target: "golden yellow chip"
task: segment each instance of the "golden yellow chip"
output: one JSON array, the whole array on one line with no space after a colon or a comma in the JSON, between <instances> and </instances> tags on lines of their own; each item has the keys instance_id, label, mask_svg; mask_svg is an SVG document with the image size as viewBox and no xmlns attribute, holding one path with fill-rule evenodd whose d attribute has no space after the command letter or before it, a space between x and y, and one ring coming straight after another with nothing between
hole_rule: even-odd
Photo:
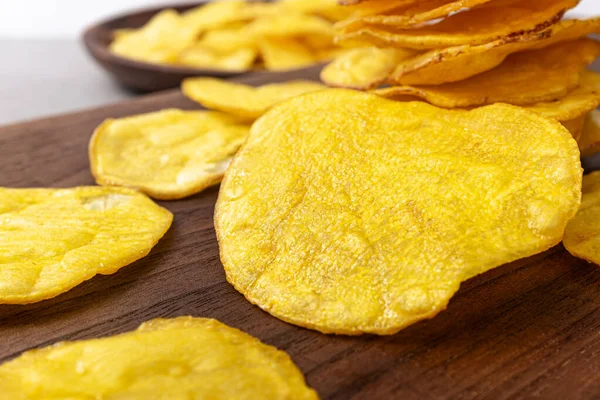
<instances>
[{"instance_id":1,"label":"golden yellow chip","mask_svg":"<svg viewBox=\"0 0 600 400\"><path fill-rule=\"evenodd\" d=\"M222 29L217 29L206 32L199 41L198 44L205 46L217 51L226 52L233 52L242 49L258 49L258 45L257 41L246 34L243 28L224 28Z\"/></svg>"},{"instance_id":2,"label":"golden yellow chip","mask_svg":"<svg viewBox=\"0 0 600 400\"><path fill-rule=\"evenodd\" d=\"M126 118L105 120L96 130L90 142L89 151L91 170L98 184L124 186L139 189L153 198L166 200L179 199L192 195L220 182L231 159L246 138L249 128L233 117L218 112L200 111L186 111L171 109Z\"/></svg>"},{"instance_id":3,"label":"golden yellow chip","mask_svg":"<svg viewBox=\"0 0 600 400\"><path fill-rule=\"evenodd\" d=\"M483 4L493 0L431 0L416 4L412 3L404 4L392 1L382 4L390 4L387 8L382 7L378 11L377 15L364 15L364 10L361 16L349 18L339 23L336 27L343 32L350 32L361 28L366 25L388 25L398 28L405 28L420 24L436 19L445 17L455 12Z\"/></svg>"},{"instance_id":4,"label":"golden yellow chip","mask_svg":"<svg viewBox=\"0 0 600 400\"><path fill-rule=\"evenodd\" d=\"M309 47L298 39L288 38L264 38L259 40L259 49L266 69L276 71L296 69L306 67L315 63L318 61L318 55L312 51Z\"/></svg>"},{"instance_id":5,"label":"golden yellow chip","mask_svg":"<svg viewBox=\"0 0 600 400\"><path fill-rule=\"evenodd\" d=\"M31 303L54 297L65 292L98 274L111 274L145 256L171 226L172 214L154 203L144 195L130 189L111 187L80 187L69 189L16 189L0 188L0 213L3 217L0 221L0 304L20 304Z\"/></svg>"},{"instance_id":6,"label":"golden yellow chip","mask_svg":"<svg viewBox=\"0 0 600 400\"><path fill-rule=\"evenodd\" d=\"M420 86L397 86L376 90L377 94L384 97L403 95L415 96L439 107L452 108L470 107L503 102L516 105L525 105L562 98L579 84L580 71L597 58L600 54L600 43L590 39L581 39L559 43L544 49L518 53L511 55L499 66L491 70L462 81L448 83L440 85Z\"/></svg>"},{"instance_id":7,"label":"golden yellow chip","mask_svg":"<svg viewBox=\"0 0 600 400\"><path fill-rule=\"evenodd\" d=\"M362 89L369 89L376 86L387 78L396 67L401 60L414 56L416 52L412 50L404 49L367 47L361 48L351 49L343 53L326 66L321 72L321 80L329 86Z\"/></svg>"},{"instance_id":8,"label":"golden yellow chip","mask_svg":"<svg viewBox=\"0 0 600 400\"><path fill-rule=\"evenodd\" d=\"M327 333L357 334L364 333L391 334L419 320L432 317L445 308L462 281L503 264L544 251L562 241L564 226L579 208L582 172L577 144L561 124L515 106L497 104L468 111L440 109L422 102L398 103L358 91L331 89L300 96L280 104L254 123L247 141L234 159L221 186L214 221L227 280L249 300L281 320Z\"/></svg>"},{"instance_id":9,"label":"golden yellow chip","mask_svg":"<svg viewBox=\"0 0 600 400\"><path fill-rule=\"evenodd\" d=\"M185 317L170 319L156 319L142 324L137 330L105 338L60 343L40 349L25 352L19 357L0 366L0 385L4 399L28 399L33 400L66 399L279 399L317 400L319 395L306 385L303 375L287 354L243 332L212 319Z\"/></svg>"},{"instance_id":10,"label":"golden yellow chip","mask_svg":"<svg viewBox=\"0 0 600 400\"><path fill-rule=\"evenodd\" d=\"M501 64L509 54L520 51L544 48L560 42L572 40L582 37L594 32L600 31L600 18L586 20L565 20L542 32L500 39L483 45L475 46L467 45L429 51L423 54L400 62L390 79L391 83L414 85L431 85L462 80L489 70Z\"/></svg>"},{"instance_id":11,"label":"golden yellow chip","mask_svg":"<svg viewBox=\"0 0 600 400\"><path fill-rule=\"evenodd\" d=\"M333 25L325 19L316 16L297 13L284 13L279 15L259 18L248 25L246 31L250 36L257 37L293 37L300 36L319 35L333 38L334 32Z\"/></svg>"},{"instance_id":12,"label":"golden yellow chip","mask_svg":"<svg viewBox=\"0 0 600 400\"><path fill-rule=\"evenodd\" d=\"M155 16L143 27L132 32L117 34L109 47L111 51L120 56L141 61L160 63L172 63L176 61L179 54L182 50L193 44L197 36L196 30L186 25L182 17L175 10L164 10Z\"/></svg>"},{"instance_id":13,"label":"golden yellow chip","mask_svg":"<svg viewBox=\"0 0 600 400\"><path fill-rule=\"evenodd\" d=\"M583 130L586 122L586 117L582 116L574 119L565 121L561 121L561 124L570 132L573 137L580 145L580 152L581 150L581 146L580 142L582 135Z\"/></svg>"},{"instance_id":14,"label":"golden yellow chip","mask_svg":"<svg viewBox=\"0 0 600 400\"><path fill-rule=\"evenodd\" d=\"M319 15L334 21L341 20L347 18L351 15L352 11L338 5L336 0L280 0L278 3L286 9L292 10L299 13Z\"/></svg>"},{"instance_id":15,"label":"golden yellow chip","mask_svg":"<svg viewBox=\"0 0 600 400\"><path fill-rule=\"evenodd\" d=\"M276 15L280 13L279 7L275 4L259 2L249 2L242 0L228 0L226 1L214 1L194 8L183 13L182 16L187 25L194 28L198 33L214 29L221 28L230 24L242 21L249 21L255 18L263 17L271 15Z\"/></svg>"},{"instance_id":16,"label":"golden yellow chip","mask_svg":"<svg viewBox=\"0 0 600 400\"><path fill-rule=\"evenodd\" d=\"M577 5L579 0L499 0L490 5L480 6L467 11L455 14L436 24L412 29L393 29L388 27L370 26L353 31L339 34L336 38L337 43L356 44L372 44L379 47L396 47L420 49L431 49L463 45L475 45L484 44L502 38L508 38L528 32L542 31L560 20L565 11Z\"/></svg>"},{"instance_id":17,"label":"golden yellow chip","mask_svg":"<svg viewBox=\"0 0 600 400\"><path fill-rule=\"evenodd\" d=\"M581 206L575 217L568 223L564 236L563 243L568 252L574 256L593 263L600 265L600 171L596 171L583 177L583 193Z\"/></svg>"},{"instance_id":18,"label":"golden yellow chip","mask_svg":"<svg viewBox=\"0 0 600 400\"><path fill-rule=\"evenodd\" d=\"M236 72L247 71L251 69L258 55L258 51L254 48L241 48L229 52L225 51L216 50L210 47L198 44L183 51L179 56L178 63L182 65L200 68L220 70Z\"/></svg>"},{"instance_id":19,"label":"golden yellow chip","mask_svg":"<svg viewBox=\"0 0 600 400\"><path fill-rule=\"evenodd\" d=\"M600 152L600 111L594 110L584 117L584 122L580 140L578 141L581 154L582 157L588 157Z\"/></svg>"},{"instance_id":20,"label":"golden yellow chip","mask_svg":"<svg viewBox=\"0 0 600 400\"><path fill-rule=\"evenodd\" d=\"M224 112L231 115L249 119L256 119L277 103L292 97L309 92L323 89L323 86L315 82L298 80L255 87L213 78L189 78L184 80L181 87L184 95L207 108Z\"/></svg>"},{"instance_id":21,"label":"golden yellow chip","mask_svg":"<svg viewBox=\"0 0 600 400\"><path fill-rule=\"evenodd\" d=\"M579 87L568 94L563 98L550 102L537 103L525 107L528 109L544 116L555 119L562 122L575 119L583 116L595 109L600 105L600 75L591 71L584 71L581 75Z\"/></svg>"}]
</instances>

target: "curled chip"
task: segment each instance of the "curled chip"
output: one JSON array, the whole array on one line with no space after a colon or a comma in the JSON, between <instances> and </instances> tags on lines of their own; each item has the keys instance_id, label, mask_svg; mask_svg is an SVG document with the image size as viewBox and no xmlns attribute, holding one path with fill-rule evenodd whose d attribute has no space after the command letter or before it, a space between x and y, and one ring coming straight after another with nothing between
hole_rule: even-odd
<instances>
[{"instance_id":1,"label":"curled chip","mask_svg":"<svg viewBox=\"0 0 600 400\"><path fill-rule=\"evenodd\" d=\"M321 72L321 80L330 86L360 89L368 89L376 86L386 79L395 68L400 61L413 56L416 52L412 50L404 49L367 47L361 48L351 49L343 53L326 66Z\"/></svg>"},{"instance_id":2,"label":"curled chip","mask_svg":"<svg viewBox=\"0 0 600 400\"><path fill-rule=\"evenodd\" d=\"M346 19L335 26L343 32L351 32L367 25L388 25L398 28L405 28L424 23L436 19L446 17L451 14L459 11L486 3L492 0L430 0L418 4L392 1L384 3L380 6L376 15L372 15L372 9L370 13L367 9L363 9L362 15Z\"/></svg>"},{"instance_id":3,"label":"curled chip","mask_svg":"<svg viewBox=\"0 0 600 400\"><path fill-rule=\"evenodd\" d=\"M306 14L312 14L319 15L334 21L341 20L347 18L351 15L352 11L338 5L336 0L281 0L276 4L279 4L285 8L298 12Z\"/></svg>"},{"instance_id":4,"label":"curled chip","mask_svg":"<svg viewBox=\"0 0 600 400\"><path fill-rule=\"evenodd\" d=\"M391 83L413 85L431 85L457 81L465 79L489 70L501 64L508 55L519 51L539 49L561 42L577 39L594 32L600 31L600 18L586 20L564 20L544 31L507 38L503 38L479 46L464 45L441 49L432 50L425 53L400 62L389 80Z\"/></svg>"},{"instance_id":5,"label":"curled chip","mask_svg":"<svg viewBox=\"0 0 600 400\"><path fill-rule=\"evenodd\" d=\"M246 71L251 69L258 54L257 50L253 48L242 48L228 52L216 50L213 48L201 45L196 45L183 51L179 56L178 62L183 65L202 68L211 68L228 71Z\"/></svg>"},{"instance_id":6,"label":"curled chip","mask_svg":"<svg viewBox=\"0 0 600 400\"><path fill-rule=\"evenodd\" d=\"M564 42L539 50L517 53L510 56L498 67L465 80L433 86L398 86L376 90L377 94L384 97L406 95L419 97L434 105L447 108L471 107L502 102L517 105L526 105L544 101L559 99L578 86L581 70L596 59L600 54L600 43L590 39L581 39L573 41Z\"/></svg>"},{"instance_id":7,"label":"curled chip","mask_svg":"<svg viewBox=\"0 0 600 400\"><path fill-rule=\"evenodd\" d=\"M253 124L249 138L234 159L221 186L215 213L215 223L222 261L229 282L249 300L282 320L327 333L357 334L364 333L391 334L419 320L430 318L445 308L462 281L503 264L544 251L562 241L564 227L579 207L582 171L576 142L559 123L514 106L498 104L467 111L440 109L422 102L393 102L368 93L339 89L330 89L300 96L278 105Z\"/></svg>"},{"instance_id":8,"label":"curled chip","mask_svg":"<svg viewBox=\"0 0 600 400\"><path fill-rule=\"evenodd\" d=\"M283 37L306 36L323 36L333 38L334 30L331 23L320 17L296 13L290 14L282 14L274 16L259 18L249 24L245 30L250 36L259 37Z\"/></svg>"},{"instance_id":9,"label":"curled chip","mask_svg":"<svg viewBox=\"0 0 600 400\"><path fill-rule=\"evenodd\" d=\"M325 87L315 82L298 80L281 83L269 84L255 88L250 86L212 78L188 78L183 81L182 88L184 95L207 108L224 112L236 116L249 119L255 119L259 117L274 105L289 98L313 91L321 90Z\"/></svg>"},{"instance_id":10,"label":"curled chip","mask_svg":"<svg viewBox=\"0 0 600 400\"><path fill-rule=\"evenodd\" d=\"M188 26L192 27L199 33L214 29L218 29L233 23L251 20L255 18L278 14L280 10L273 4L267 4L259 2L249 2L242 0L230 0L226 1L221 1L209 2L200 6L190 9L182 14L183 19Z\"/></svg>"},{"instance_id":11,"label":"curled chip","mask_svg":"<svg viewBox=\"0 0 600 400\"><path fill-rule=\"evenodd\" d=\"M563 243L568 252L574 256L596 264L600 266L600 172L596 171L583 177L582 200L581 206L575 217L568 223L564 236Z\"/></svg>"},{"instance_id":12,"label":"curled chip","mask_svg":"<svg viewBox=\"0 0 600 400\"><path fill-rule=\"evenodd\" d=\"M275 71L295 69L307 66L318 62L317 57L307 45L296 39L290 38L264 38L259 41L259 49L266 69Z\"/></svg>"},{"instance_id":13,"label":"curled chip","mask_svg":"<svg viewBox=\"0 0 600 400\"><path fill-rule=\"evenodd\" d=\"M155 62L172 63L176 61L180 52L187 47L193 44L197 36L197 31L193 28L186 25L182 17L175 10L164 10L152 18L143 28L129 32L122 32L117 35L109 47L111 51L118 55L132 59L150 62Z\"/></svg>"},{"instance_id":14,"label":"curled chip","mask_svg":"<svg viewBox=\"0 0 600 400\"><path fill-rule=\"evenodd\" d=\"M218 112L200 111L185 111L171 109L125 118L107 120L97 128L90 142L89 153L92 172L98 184L124 186L136 188L157 199L178 199L192 195L220 182L231 159L246 138L250 126L241 123L233 117Z\"/></svg>"},{"instance_id":15,"label":"curled chip","mask_svg":"<svg viewBox=\"0 0 600 400\"><path fill-rule=\"evenodd\" d=\"M591 71L583 71L581 75L579 87L572 91L564 97L555 101L538 103L526 106L527 109L547 117L555 119L562 122L575 119L583 116L595 109L600 105L600 75Z\"/></svg>"},{"instance_id":16,"label":"curled chip","mask_svg":"<svg viewBox=\"0 0 600 400\"><path fill-rule=\"evenodd\" d=\"M508 39L513 36L525 33L542 31L559 21L565 11L577 5L580 0L498 0L489 5L485 5L452 15L436 24L424 26L412 29L393 29L389 27L367 26L351 32L341 33L336 37L337 43L354 44L370 44L380 47L396 47L420 49L432 49L452 46L467 45L479 45L503 38Z\"/></svg>"},{"instance_id":17,"label":"curled chip","mask_svg":"<svg viewBox=\"0 0 600 400\"><path fill-rule=\"evenodd\" d=\"M584 123L580 140L578 141L581 154L582 157L588 157L600 152L600 111L594 110L584 117Z\"/></svg>"},{"instance_id":18,"label":"curled chip","mask_svg":"<svg viewBox=\"0 0 600 400\"><path fill-rule=\"evenodd\" d=\"M570 132L573 137L579 144L581 139L583 130L586 123L586 117L582 116L574 119L565 121L561 121L561 124ZM581 144L580 146L580 152L581 150Z\"/></svg>"},{"instance_id":19,"label":"curled chip","mask_svg":"<svg viewBox=\"0 0 600 400\"><path fill-rule=\"evenodd\" d=\"M0 213L3 217L0 221L0 304L27 304L54 297L99 274L111 274L145 256L171 226L172 214L154 203L144 195L130 189L111 187L80 187L69 189L16 189L0 188Z\"/></svg>"},{"instance_id":20,"label":"curled chip","mask_svg":"<svg viewBox=\"0 0 600 400\"><path fill-rule=\"evenodd\" d=\"M156 319L142 324L137 330L105 338L59 343L49 347L26 352L17 358L0 366L0 387L5 398L38 400L57 399L263 399L318 400L316 392L307 386L303 376L287 354L243 332L212 319L185 317L173 319Z\"/></svg>"}]
</instances>

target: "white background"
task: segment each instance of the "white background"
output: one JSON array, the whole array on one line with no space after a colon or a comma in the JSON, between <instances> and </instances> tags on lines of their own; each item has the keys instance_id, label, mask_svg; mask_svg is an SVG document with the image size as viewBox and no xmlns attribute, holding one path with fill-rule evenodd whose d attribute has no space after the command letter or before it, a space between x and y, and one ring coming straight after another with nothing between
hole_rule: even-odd
<instances>
[{"instance_id":1,"label":"white background","mask_svg":"<svg viewBox=\"0 0 600 400\"><path fill-rule=\"evenodd\" d=\"M168 0L29 0L0 0L0 37L39 38L67 38L76 36L89 24L101 18L126 10L155 5L162 5L169 2ZM600 0L583 0L575 12L579 16L600 16ZM183 4L184 0L175 1Z\"/></svg>"}]
</instances>

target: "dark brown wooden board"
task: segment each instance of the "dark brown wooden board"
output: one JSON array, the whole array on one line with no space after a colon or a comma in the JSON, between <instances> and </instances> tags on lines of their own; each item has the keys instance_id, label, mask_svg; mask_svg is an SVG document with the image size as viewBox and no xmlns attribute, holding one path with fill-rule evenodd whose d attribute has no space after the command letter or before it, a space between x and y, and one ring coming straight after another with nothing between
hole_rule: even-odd
<instances>
[{"instance_id":1,"label":"dark brown wooden board","mask_svg":"<svg viewBox=\"0 0 600 400\"><path fill-rule=\"evenodd\" d=\"M175 213L174 225L149 256L109 276L99 276L54 299L27 306L0 306L0 361L9 360L25 350L61 341L100 337L127 331L152 318L188 315L217 318L289 353L323 399L517 399L521 398L568 399L600 399L600 271L597 267L572 257L560 246L542 254L501 267L466 282L445 311L433 319L419 323L393 336L381 337L370 336L354 337L324 335L279 321L249 303L226 282L219 258L212 218L218 187L184 200L160 203ZM94 184L88 168L87 143L94 128L106 117L118 117L170 107L197 108L176 90L92 110L0 128L0 185L10 187L65 187ZM258 84L257 77L241 78ZM316 69L303 74L314 77Z\"/></svg>"}]
</instances>

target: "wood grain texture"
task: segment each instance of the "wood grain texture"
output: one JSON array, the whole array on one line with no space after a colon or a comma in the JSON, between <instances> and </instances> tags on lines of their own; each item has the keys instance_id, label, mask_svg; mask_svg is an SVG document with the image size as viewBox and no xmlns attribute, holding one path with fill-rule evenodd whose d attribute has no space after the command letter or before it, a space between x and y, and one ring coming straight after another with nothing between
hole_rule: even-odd
<instances>
[{"instance_id":1,"label":"wood grain texture","mask_svg":"<svg viewBox=\"0 0 600 400\"><path fill-rule=\"evenodd\" d=\"M572 257L560 246L542 254L501 267L466 282L451 302L447 310L431 320L422 322L390 337L350 337L325 335L281 322L249 303L226 282L219 258L212 217L218 187L184 200L160 203L175 214L174 225L149 256L109 276L99 276L54 299L27 306L0 306L0 361L11 359L25 350L61 341L100 337L135 329L141 322L154 318L187 315L217 318L288 352L323 399L524 399L528 398L561 399L600 399L600 271L597 267ZM94 184L88 167L87 144L94 128L106 117L117 117L169 107L197 108L176 90L93 110L0 128L0 185L11 187L63 187ZM316 77L317 70L313 69L300 76L287 77ZM260 79L249 77L242 80L258 83Z\"/></svg>"}]
</instances>

